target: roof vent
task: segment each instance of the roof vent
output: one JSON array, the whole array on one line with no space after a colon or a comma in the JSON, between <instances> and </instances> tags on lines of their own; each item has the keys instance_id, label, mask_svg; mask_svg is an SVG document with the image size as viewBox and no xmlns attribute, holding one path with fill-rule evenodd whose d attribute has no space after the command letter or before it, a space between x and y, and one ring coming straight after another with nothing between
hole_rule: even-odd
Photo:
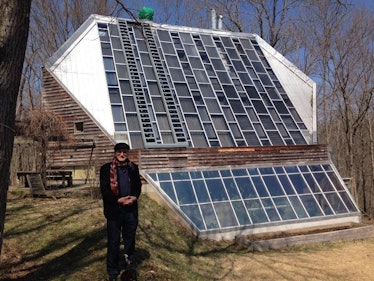
<instances>
[{"instance_id":1,"label":"roof vent","mask_svg":"<svg viewBox=\"0 0 374 281\"><path fill-rule=\"evenodd\" d=\"M143 7L139 12L139 19L150 20L152 21L153 20L154 10L151 8L147 7Z\"/></svg>"},{"instance_id":2,"label":"roof vent","mask_svg":"<svg viewBox=\"0 0 374 281\"><path fill-rule=\"evenodd\" d=\"M216 29L216 24L217 26L216 21L216 12L213 8L211 11L211 23L212 29Z\"/></svg>"}]
</instances>

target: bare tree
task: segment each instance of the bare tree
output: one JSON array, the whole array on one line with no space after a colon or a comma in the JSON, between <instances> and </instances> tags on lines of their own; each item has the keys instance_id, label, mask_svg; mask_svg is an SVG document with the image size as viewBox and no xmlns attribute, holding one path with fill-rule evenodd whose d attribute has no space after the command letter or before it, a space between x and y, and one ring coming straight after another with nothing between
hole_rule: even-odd
<instances>
[{"instance_id":1,"label":"bare tree","mask_svg":"<svg viewBox=\"0 0 374 281\"><path fill-rule=\"evenodd\" d=\"M295 12L302 5L303 1L291 0L207 0L203 0L204 6L210 9L215 9L217 13L223 16L223 24L225 28L231 31L256 33L273 47L276 47L278 51L285 55L296 48L290 44L289 36L293 36L293 32L290 28L291 24L295 17Z\"/></svg>"},{"instance_id":2,"label":"bare tree","mask_svg":"<svg viewBox=\"0 0 374 281\"><path fill-rule=\"evenodd\" d=\"M370 109L373 110L373 89L374 67L374 53L372 47L372 43L374 39L374 32L372 28L374 23L372 15L363 12L353 13L351 18L344 31L339 36L331 47L328 53L332 76L327 78L330 86L337 110L338 118L342 124L344 131L344 147L346 159L346 167L347 175L352 178L353 194L358 200L357 187L357 171L355 165L360 163L355 161L355 157L362 157L363 155L358 156L355 147L358 139L359 131L362 127Z\"/></svg>"},{"instance_id":3,"label":"bare tree","mask_svg":"<svg viewBox=\"0 0 374 281\"><path fill-rule=\"evenodd\" d=\"M31 111L39 107L41 103L41 88L42 74L41 69L47 60L81 25L91 14L109 15L115 13L116 5L115 1L89 0L78 0L74 1L68 0L61 1L57 0L34 0L31 9L29 38L22 78L20 92L21 90L17 113L19 118L29 115Z\"/></svg>"},{"instance_id":4,"label":"bare tree","mask_svg":"<svg viewBox=\"0 0 374 281\"><path fill-rule=\"evenodd\" d=\"M4 0L0 2L0 11L1 15L0 22L0 255L2 246L3 238L5 214L6 210L7 193L9 186L9 170L13 147L14 139L15 113L19 86L27 41L31 0Z\"/></svg>"},{"instance_id":5,"label":"bare tree","mask_svg":"<svg viewBox=\"0 0 374 281\"><path fill-rule=\"evenodd\" d=\"M373 104L373 63L374 59L372 45L374 35L372 27L373 21L372 10L361 11L343 1L334 1L314 0L312 1L304 1L305 9L300 15L294 26L295 32L302 39L298 39L300 51L303 55L297 63L299 65L304 65L304 70L318 82L318 90L319 124L319 142L328 143L333 149L333 159L342 175L351 179L351 192L364 211L371 205L371 191L374 187L372 183L372 165L369 158L370 152L369 138L367 133L371 127L368 120L372 116Z\"/></svg>"},{"instance_id":6,"label":"bare tree","mask_svg":"<svg viewBox=\"0 0 374 281\"><path fill-rule=\"evenodd\" d=\"M62 141L66 142L73 141L71 137L69 136L66 124L60 116L52 111L44 109L42 106L32 111L29 121L25 123L26 125L24 129L25 135L33 139L37 143L38 151L41 159L41 170L40 172L45 186L46 184L46 177L48 152L48 148L51 142L56 142L58 143Z\"/></svg>"}]
</instances>

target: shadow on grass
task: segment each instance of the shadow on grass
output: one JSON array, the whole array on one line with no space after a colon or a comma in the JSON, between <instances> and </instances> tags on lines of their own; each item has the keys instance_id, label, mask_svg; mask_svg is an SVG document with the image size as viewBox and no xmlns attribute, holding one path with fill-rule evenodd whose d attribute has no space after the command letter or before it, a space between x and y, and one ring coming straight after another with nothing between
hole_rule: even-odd
<instances>
[{"instance_id":1,"label":"shadow on grass","mask_svg":"<svg viewBox=\"0 0 374 281\"><path fill-rule=\"evenodd\" d=\"M72 280L103 280L106 276L106 228L102 226L101 220L105 221L104 216L98 220L89 221L88 217L81 214L96 208L81 204L70 209L58 210L59 207L45 211L43 207L54 203L54 201L44 201L45 204L37 205L43 202L37 200L34 205L29 203L19 206L12 205L8 210L7 220L18 223L9 224L5 237L12 237L13 241L22 241L19 246L16 242L14 254L20 258L5 260L0 267L0 281ZM144 259L149 259L150 255L146 250L137 249L136 258L138 264L142 263ZM78 221L72 229L67 224L70 217L76 217ZM30 250L36 246L27 246L34 243L44 245L34 250ZM32 219L33 214L41 215ZM43 243L46 238L49 243ZM25 247L29 249L22 252ZM80 222L78 220L88 220ZM27 239L31 240L25 243Z\"/></svg>"},{"instance_id":2,"label":"shadow on grass","mask_svg":"<svg viewBox=\"0 0 374 281\"><path fill-rule=\"evenodd\" d=\"M43 281L55 279L58 280L100 280L105 278L106 274L105 268L106 238L106 230L105 229L98 231L94 231L86 235L86 237L78 244L72 247L68 252L45 263L35 265L26 270L30 272L22 277L11 279L12 278L2 279L2 281ZM82 275L79 275L81 279L78 277L71 277L78 275L76 273L85 268L91 267L95 263L101 264L103 269L97 269L97 275L98 279L93 279L94 273L86 273ZM23 261L23 263L37 259L46 254L57 250L52 247L45 248L40 252L36 253L36 256L32 256L26 257ZM143 249L136 249L136 259L138 264L141 264L142 262L150 257L149 252ZM102 274L102 278L98 277Z\"/></svg>"}]
</instances>

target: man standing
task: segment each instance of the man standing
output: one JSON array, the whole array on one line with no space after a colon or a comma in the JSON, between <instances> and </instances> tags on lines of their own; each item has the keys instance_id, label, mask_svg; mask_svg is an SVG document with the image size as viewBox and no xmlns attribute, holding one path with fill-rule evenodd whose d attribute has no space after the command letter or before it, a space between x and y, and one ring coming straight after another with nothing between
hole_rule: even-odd
<instances>
[{"instance_id":1,"label":"man standing","mask_svg":"<svg viewBox=\"0 0 374 281\"><path fill-rule=\"evenodd\" d=\"M100 170L100 186L104 207L104 214L107 220L107 271L109 275L110 281L116 280L120 272L119 262L120 244L121 233L123 238L124 248L125 270L132 271L132 275L136 276L136 265L134 260L135 240L135 236L138 223L138 206L137 201L141 192L141 181L138 166L127 158L130 148L128 144L124 143L117 143L114 148L114 156L112 161L103 165Z\"/></svg>"}]
</instances>

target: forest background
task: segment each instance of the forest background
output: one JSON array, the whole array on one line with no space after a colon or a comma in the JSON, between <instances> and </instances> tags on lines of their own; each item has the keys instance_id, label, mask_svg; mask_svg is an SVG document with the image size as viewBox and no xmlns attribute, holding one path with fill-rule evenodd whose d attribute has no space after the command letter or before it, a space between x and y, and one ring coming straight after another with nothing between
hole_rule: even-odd
<instances>
[{"instance_id":1,"label":"forest background","mask_svg":"<svg viewBox=\"0 0 374 281\"><path fill-rule=\"evenodd\" d=\"M31 6L30 25L28 41L16 112L18 121L30 118L40 110L42 89L41 84L41 69L46 60L58 49L91 14L96 14L130 18L136 18L140 9L145 6L154 8L154 22L200 28L212 28L211 9L215 9L217 16L222 16L223 29L238 32L256 33L316 82L317 104L318 143L330 145L332 159L343 178L349 179L349 186L364 215L374 217L374 126L373 122L374 110L373 86L374 74L374 1L324 0L177 0L153 0L149 1L133 0L122 1L118 0L33 0Z\"/></svg>"}]
</instances>

